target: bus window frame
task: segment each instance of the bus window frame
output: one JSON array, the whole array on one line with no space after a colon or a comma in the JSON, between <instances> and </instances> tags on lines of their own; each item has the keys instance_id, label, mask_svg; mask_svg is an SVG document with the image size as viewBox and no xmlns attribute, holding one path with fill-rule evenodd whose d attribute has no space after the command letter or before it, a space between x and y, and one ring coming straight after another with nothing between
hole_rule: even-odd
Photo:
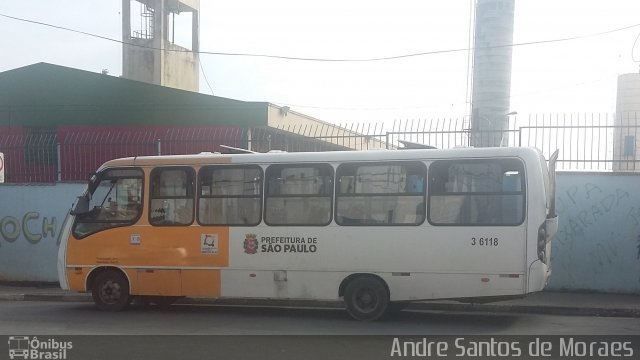
<instances>
[{"instance_id":1,"label":"bus window frame","mask_svg":"<svg viewBox=\"0 0 640 360\"><path fill-rule=\"evenodd\" d=\"M130 226L134 225L141 219L144 212L145 196L145 190L146 182L144 170L140 167L133 166L131 167L115 167L105 168L94 174L96 180L88 185L86 195L92 197L95 190L104 179L114 178L137 179L141 179L140 190L140 202L137 216L129 221L119 220L98 220L90 222L95 223L118 224L115 226L111 226L87 233L81 236L77 236L76 231L78 224L82 222L82 218L86 216L89 212L85 214L76 214L72 226L71 233L74 239L81 240L100 232L116 228ZM120 170L133 170L139 172L139 176L123 177L103 177L110 171L118 171Z\"/></svg>"},{"instance_id":2,"label":"bus window frame","mask_svg":"<svg viewBox=\"0 0 640 360\"><path fill-rule=\"evenodd\" d=\"M147 220L150 226L155 227L187 227L193 225L196 217L196 211L195 207L196 203L196 196L195 196L197 176L195 169L190 166L178 165L176 166L168 165L166 166L159 166L153 167L149 173L149 198ZM191 221L188 223L179 223L157 224L152 221L152 212L151 201L161 199L189 199L188 197L174 196L166 196L155 198L152 193L152 186L154 173L167 169L170 170L179 170L184 169L191 173L191 177L192 181L191 186L192 195L191 199L192 201Z\"/></svg>"},{"instance_id":3,"label":"bus window frame","mask_svg":"<svg viewBox=\"0 0 640 360\"><path fill-rule=\"evenodd\" d=\"M429 164L430 174L427 186L429 190L427 202L427 219L430 225L441 227L519 227L526 223L528 216L527 210L529 198L528 193L527 179L528 179L526 162L522 158L514 157L497 157L495 158L481 158L477 159L469 158L465 158L434 160ZM436 188L433 184L431 177L435 172L437 175L437 170L432 170L433 164L448 164L447 170L451 164L456 163L469 164L488 163L495 162L500 163L504 161L517 161L521 170L521 191L499 192L434 192L433 189ZM490 223L486 224L478 223L440 223L431 221L431 200L432 196L441 196L445 195L460 196L487 195L523 195L522 208L522 217L518 223ZM503 171L503 176L509 171L514 171L512 170Z\"/></svg>"},{"instance_id":4,"label":"bus window frame","mask_svg":"<svg viewBox=\"0 0 640 360\"><path fill-rule=\"evenodd\" d=\"M263 186L263 222L268 226L278 227L287 226L295 226L322 227L330 225L333 221L334 216L333 212L335 192L335 178L336 170L332 164L327 162L311 162L309 163L299 162L293 163L272 163L267 166L264 171ZM269 196L269 173L272 169L281 168L304 168L306 167L325 168L330 170L331 172L328 177L330 182L328 187L329 191L329 194L320 196L312 194L292 194ZM274 198L303 198L307 197L309 198L328 197L330 202L329 205L329 217L326 223L319 224L321 223L277 224L270 223L267 219L267 199L271 197Z\"/></svg>"},{"instance_id":5,"label":"bus window frame","mask_svg":"<svg viewBox=\"0 0 640 360\"><path fill-rule=\"evenodd\" d=\"M197 192L196 219L197 224L201 226L234 226L232 227L243 226L252 227L259 226L263 221L265 201L265 170L259 164L234 164L226 165L216 164L214 165L203 165L198 171L196 188ZM217 169L252 169L250 168L258 169L260 176L260 195L235 195L231 196L221 195L216 195L202 196L201 187L201 177L204 171L211 168L213 172ZM259 208L258 222L255 224L214 224L202 223L200 220L200 200L203 199L226 198L246 198L259 199L260 209Z\"/></svg>"},{"instance_id":6,"label":"bus window frame","mask_svg":"<svg viewBox=\"0 0 640 360\"><path fill-rule=\"evenodd\" d=\"M424 224L427 218L427 195L429 179L429 170L426 164L420 160L389 160L387 161L364 161L344 162L337 166L335 173L334 206L334 213L335 223L339 226L353 227L364 226L373 226L377 227L382 226L387 226L391 227L400 226L404 227L411 226L420 226ZM346 224L338 222L338 197L378 196L383 197L400 196L404 197L420 195L419 193L372 193L348 194L342 194L338 191L340 168L347 166L376 166L399 165L404 165L407 164L414 164L423 169L423 187L421 195L422 201L422 210L423 212L421 221L414 223L362 223Z\"/></svg>"}]
</instances>

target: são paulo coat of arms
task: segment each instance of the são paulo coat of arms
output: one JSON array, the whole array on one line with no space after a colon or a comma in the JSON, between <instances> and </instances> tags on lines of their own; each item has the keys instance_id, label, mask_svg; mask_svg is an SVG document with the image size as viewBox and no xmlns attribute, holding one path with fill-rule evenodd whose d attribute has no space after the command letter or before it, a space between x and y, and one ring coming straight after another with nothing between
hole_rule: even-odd
<instances>
[{"instance_id":1,"label":"s\u00e3o paulo coat of arms","mask_svg":"<svg viewBox=\"0 0 640 360\"><path fill-rule=\"evenodd\" d=\"M248 254L256 254L258 249L258 244L257 235L255 234L246 234L244 242L244 252Z\"/></svg>"}]
</instances>

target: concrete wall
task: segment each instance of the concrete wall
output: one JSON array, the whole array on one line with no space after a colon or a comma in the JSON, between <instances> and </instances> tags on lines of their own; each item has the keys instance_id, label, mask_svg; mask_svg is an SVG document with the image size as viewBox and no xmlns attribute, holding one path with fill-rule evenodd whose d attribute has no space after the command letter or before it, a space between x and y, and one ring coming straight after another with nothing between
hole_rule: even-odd
<instances>
[{"instance_id":1,"label":"concrete wall","mask_svg":"<svg viewBox=\"0 0 640 360\"><path fill-rule=\"evenodd\" d=\"M556 194L557 208L560 219L559 230L552 247L552 260L553 272L548 289L585 290L622 293L640 293L640 175L606 173L595 174L583 173L559 173L557 181L558 185Z\"/></svg>"},{"instance_id":2,"label":"concrete wall","mask_svg":"<svg viewBox=\"0 0 640 360\"><path fill-rule=\"evenodd\" d=\"M56 265L58 245L57 241L65 216L76 196L82 192L85 184L29 185L5 185L0 185L0 281L43 281L58 282Z\"/></svg>"},{"instance_id":3,"label":"concrete wall","mask_svg":"<svg viewBox=\"0 0 640 360\"><path fill-rule=\"evenodd\" d=\"M134 1L122 0L123 63L123 77L129 79L196 92L199 91L199 30L199 0L143 0ZM191 30L191 48L189 49L173 44L169 39L171 30L168 26L175 27L175 23L169 25L172 14L178 14L182 12L190 12L192 19L191 29L184 29L179 25L174 31L184 34ZM135 19L131 19L131 6L137 6L143 3L153 10ZM143 34L132 33L132 22L141 21ZM158 49L168 49L163 51Z\"/></svg>"},{"instance_id":4,"label":"concrete wall","mask_svg":"<svg viewBox=\"0 0 640 360\"><path fill-rule=\"evenodd\" d=\"M558 173L557 206L560 219L559 231L554 241L552 252L553 273L548 289L557 290L587 290L591 291L640 294L640 190L640 174L584 173ZM0 281L57 281L56 265L57 249L56 241L66 213L74 199L84 188L84 184L58 184L54 186L40 185L0 185Z\"/></svg>"}]
</instances>

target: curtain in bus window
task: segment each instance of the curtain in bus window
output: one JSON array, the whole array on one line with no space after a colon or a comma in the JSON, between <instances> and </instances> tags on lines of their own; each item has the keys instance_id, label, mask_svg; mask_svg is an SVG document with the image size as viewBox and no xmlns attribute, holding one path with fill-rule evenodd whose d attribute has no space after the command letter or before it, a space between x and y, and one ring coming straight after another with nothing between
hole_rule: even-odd
<instances>
[{"instance_id":1,"label":"curtain in bus window","mask_svg":"<svg viewBox=\"0 0 640 360\"><path fill-rule=\"evenodd\" d=\"M430 221L436 224L492 225L517 225L523 221L524 213L523 169L520 161L509 159L498 159L500 160L470 162L466 161L450 161L434 162L431 168L431 172Z\"/></svg>"},{"instance_id":2,"label":"curtain in bus window","mask_svg":"<svg viewBox=\"0 0 640 360\"><path fill-rule=\"evenodd\" d=\"M153 225L187 225L192 223L193 219L193 170L185 168L174 169L168 168L158 168L152 171L151 181L150 222Z\"/></svg>"},{"instance_id":3,"label":"curtain in bus window","mask_svg":"<svg viewBox=\"0 0 640 360\"><path fill-rule=\"evenodd\" d=\"M369 225L420 224L424 219L424 187L425 169L422 164L411 162L374 165L362 164L345 164L340 166L338 170L338 186L339 192L336 198L336 222L341 225Z\"/></svg>"},{"instance_id":4,"label":"curtain in bus window","mask_svg":"<svg viewBox=\"0 0 640 360\"><path fill-rule=\"evenodd\" d=\"M260 169L257 167L243 168L206 168L201 171L200 180L199 223L209 225L257 225L261 219L261 204L262 178Z\"/></svg>"},{"instance_id":5,"label":"curtain in bus window","mask_svg":"<svg viewBox=\"0 0 640 360\"><path fill-rule=\"evenodd\" d=\"M314 164L312 165L293 165L289 166L275 165L267 168L267 176L268 180L265 215L265 221L271 225L327 225L331 219L331 203L333 170L329 164Z\"/></svg>"}]
</instances>

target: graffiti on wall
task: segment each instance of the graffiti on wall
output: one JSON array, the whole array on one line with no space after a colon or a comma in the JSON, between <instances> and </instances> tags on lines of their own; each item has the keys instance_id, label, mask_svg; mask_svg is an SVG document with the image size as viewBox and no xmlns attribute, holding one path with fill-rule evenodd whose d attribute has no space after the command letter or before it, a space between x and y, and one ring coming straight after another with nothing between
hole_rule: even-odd
<instances>
[{"instance_id":1,"label":"graffiti on wall","mask_svg":"<svg viewBox=\"0 0 640 360\"><path fill-rule=\"evenodd\" d=\"M562 215L568 214L570 210L571 214L562 220L568 223L558 235L566 240L574 241L577 236L582 236L586 230L593 226L597 225L603 217L623 206L629 206L631 203L631 197L629 192L621 189L616 189L612 191L605 191L596 185L588 183L583 186L572 186L557 198L557 212ZM629 216L632 216L633 206L629 212Z\"/></svg>"},{"instance_id":2,"label":"graffiti on wall","mask_svg":"<svg viewBox=\"0 0 640 360\"><path fill-rule=\"evenodd\" d=\"M579 185L572 185L565 190L557 194L557 210L562 220L562 224L555 238L551 258L560 257L554 264L560 266L563 273L567 274L570 281L585 277L585 270L594 275L606 273L608 269L616 265L620 257L635 252L634 245L638 246L638 259L640 259L640 245L634 243L640 240L640 208L637 200L633 200L633 193L621 188L606 188L589 182ZM630 232L635 235L630 236Z\"/></svg>"},{"instance_id":3,"label":"graffiti on wall","mask_svg":"<svg viewBox=\"0 0 640 360\"><path fill-rule=\"evenodd\" d=\"M22 237L29 243L35 245L39 243L44 239L50 238L53 239L57 238L58 230L58 221L55 216L51 217L41 216L39 212L35 211L31 211L24 213L21 217L11 216L5 216L0 219L0 239L11 244ZM0 240L0 246L2 246L2 242Z\"/></svg>"}]
</instances>

